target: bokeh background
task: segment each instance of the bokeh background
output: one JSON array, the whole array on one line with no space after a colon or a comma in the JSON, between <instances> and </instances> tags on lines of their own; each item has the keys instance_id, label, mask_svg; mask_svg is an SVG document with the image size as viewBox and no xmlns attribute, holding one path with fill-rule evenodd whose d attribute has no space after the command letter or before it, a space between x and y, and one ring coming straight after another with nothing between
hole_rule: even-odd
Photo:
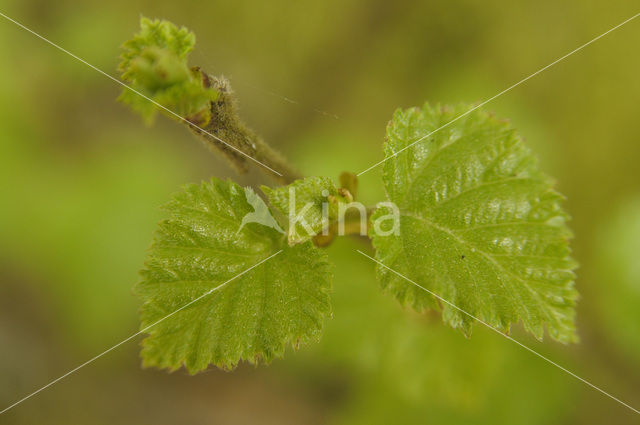
<instances>
[{"instance_id":1,"label":"bokeh background","mask_svg":"<svg viewBox=\"0 0 640 425\"><path fill-rule=\"evenodd\" d=\"M121 44L137 30L140 15L167 19L194 30L198 41L190 63L230 78L247 122L307 174L336 176L344 170L359 172L381 159L384 128L395 108L419 105L426 101L448 103L482 101L639 11L634 1L586 2L582 0L523 2L493 0L387 1L333 0L318 1L74 0L1 0L0 10L114 76ZM224 161L210 154L179 124L160 118L152 128L116 100L121 88L108 79L0 17L0 409L138 330L137 301L131 293L163 204L184 183L229 176L244 185L269 183L259 172L237 177ZM462 424L636 424L639 416L491 331L477 327L471 340L442 325L437 314L420 315L402 310L395 301L379 293L370 261L355 253L363 241L340 240L328 249L335 267L333 314L320 343L291 353L267 367L242 366L232 373L215 370L194 376L140 368L137 339L121 347L0 417L0 423L17 424ZM578 320L581 343L570 347L551 342L539 343L517 328L512 336L638 408L640 403L640 142L638 100L640 96L640 22L639 18L486 106L511 121L541 158L541 166L556 178L573 220L575 257L580 261ZM372 203L382 198L379 168L362 176L362 200Z\"/></svg>"}]
</instances>

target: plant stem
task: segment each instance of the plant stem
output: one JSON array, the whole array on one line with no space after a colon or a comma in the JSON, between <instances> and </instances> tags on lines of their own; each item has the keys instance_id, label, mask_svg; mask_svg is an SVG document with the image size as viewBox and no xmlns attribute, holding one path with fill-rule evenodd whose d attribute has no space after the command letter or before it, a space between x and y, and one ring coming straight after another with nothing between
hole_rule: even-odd
<instances>
[{"instance_id":1,"label":"plant stem","mask_svg":"<svg viewBox=\"0 0 640 425\"><path fill-rule=\"evenodd\" d=\"M219 98L210 105L211 119L202 129L227 143L226 144L214 138L195 127L189 126L192 131L211 149L222 153L239 173L247 173L250 163L258 167L264 172L282 184L288 184L303 177L286 160L283 156L272 148L259 136L249 129L239 117L237 111L237 104L230 86L228 80L223 77L212 77L203 72L203 86L215 88L219 93ZM268 168L250 160L248 156L267 166ZM282 175L275 174L270 168ZM229 145L233 146L235 149L230 148Z\"/></svg>"}]
</instances>

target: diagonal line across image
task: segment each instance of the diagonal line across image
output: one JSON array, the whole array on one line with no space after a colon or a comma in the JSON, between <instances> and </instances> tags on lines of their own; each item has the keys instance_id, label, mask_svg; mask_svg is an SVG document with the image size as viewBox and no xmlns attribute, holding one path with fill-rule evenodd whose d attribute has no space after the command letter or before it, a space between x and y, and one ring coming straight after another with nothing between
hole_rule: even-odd
<instances>
[{"instance_id":1,"label":"diagonal line across image","mask_svg":"<svg viewBox=\"0 0 640 425\"><path fill-rule=\"evenodd\" d=\"M226 146L282 178L283 174L260 161L254 158L212 133L202 128L142 93L104 71L93 65L69 51L41 35L6 15L0 12L0 16L8 20L51 45L113 81L128 90L145 99L186 124L220 142Z\"/></svg>"},{"instance_id":2,"label":"diagonal line across image","mask_svg":"<svg viewBox=\"0 0 640 425\"><path fill-rule=\"evenodd\" d=\"M359 250L356 251L360 254L405 280L411 284L428 293L449 306L457 310L488 328L520 346L535 355L541 358L550 364L558 368L573 377L610 398L638 414L640 414L640 411L586 380L529 347L485 322L481 319L471 314L435 293L407 277L387 266L381 262Z\"/></svg>"},{"instance_id":3,"label":"diagonal line across image","mask_svg":"<svg viewBox=\"0 0 640 425\"><path fill-rule=\"evenodd\" d=\"M243 152L215 135L203 129L145 95L60 46L8 16L0 12L0 16L70 56L111 80L147 100L168 113L222 143L263 167L280 176L282 174ZM366 169L357 175L360 176L418 143L477 109L499 97L556 64L638 17L640 13L638 13L575 49L502 91L479 104L433 131L421 137L397 152ZM125 339L35 391L0 411L0 414L4 413L98 359L123 344L133 339L154 326L217 290L233 280L281 253L283 251L278 251L251 267L218 286L208 291L166 316ZM372 257L358 250L359 253L425 291L484 325L582 382L638 414L640 411L631 406L563 367L509 336L492 327L480 319L473 316L415 282L388 267Z\"/></svg>"},{"instance_id":4,"label":"diagonal line across image","mask_svg":"<svg viewBox=\"0 0 640 425\"><path fill-rule=\"evenodd\" d=\"M467 111L459 115L450 121L414 141L397 152L396 152L357 174L358 177L375 168L413 146L425 140L432 135L445 128L467 115L492 101L520 85L558 63L610 33L637 18L640 14L638 13L580 46L549 64L512 85L495 95L483 101Z\"/></svg>"},{"instance_id":5,"label":"diagonal line across image","mask_svg":"<svg viewBox=\"0 0 640 425\"><path fill-rule=\"evenodd\" d=\"M198 301L204 298L227 285L229 283L269 260L282 252L282 250L280 250L219 285L205 292L172 312L121 341L76 367L57 378L35 391L17 401L0 411L0 415L4 413L37 394L67 377L122 345L147 331L160 323L192 305Z\"/></svg>"}]
</instances>

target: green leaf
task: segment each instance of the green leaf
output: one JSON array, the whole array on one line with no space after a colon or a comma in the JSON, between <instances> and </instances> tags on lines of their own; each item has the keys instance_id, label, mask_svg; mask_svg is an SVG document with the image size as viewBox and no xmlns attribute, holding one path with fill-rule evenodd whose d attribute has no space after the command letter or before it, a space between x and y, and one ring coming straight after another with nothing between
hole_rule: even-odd
<instances>
[{"instance_id":1,"label":"green leaf","mask_svg":"<svg viewBox=\"0 0 640 425\"><path fill-rule=\"evenodd\" d=\"M119 69L122 73L122 78L129 83L132 88L173 112L200 126L206 125L212 117L209 108L210 102L215 101L220 93L208 87L208 77L197 68L189 69L186 58L195 45L195 35L184 27L180 28L167 21L152 20L142 17L140 23L141 31L124 44ZM119 99L128 104L150 121L158 108L155 104L125 87Z\"/></svg>"},{"instance_id":2,"label":"green leaf","mask_svg":"<svg viewBox=\"0 0 640 425\"><path fill-rule=\"evenodd\" d=\"M575 342L574 308L577 294L573 286L575 262L570 258L568 242L572 234L565 224L568 217L559 204L563 197L552 189L552 181L538 169L535 158L508 123L479 110L474 111L422 141L410 146L415 141L471 109L466 104L451 108L427 106L396 111L387 129L385 157L392 157L384 163L383 180L389 198L400 210L399 232L392 234L389 220L380 225L381 232L371 231L377 258L384 264L501 331L508 332L511 324L521 320L526 328L541 340L545 325L551 338L564 342ZM442 307L443 321L469 335L473 319L448 305L440 306L433 296L380 266L378 272L382 287L402 302L419 310ZM381 207L371 216L372 223L389 213Z\"/></svg>"},{"instance_id":3,"label":"green leaf","mask_svg":"<svg viewBox=\"0 0 640 425\"><path fill-rule=\"evenodd\" d=\"M256 195L248 188L244 190L236 184L213 179L209 184L189 185L166 206L170 218L161 222L136 291L144 301L141 311L142 330L207 292L211 293L147 330L149 335L143 342L142 356L144 365L174 370L184 365L191 374L204 369L210 364L223 368L234 368L242 359L254 364L262 360L266 362L283 355L286 345L296 346L319 337L324 318L330 314L329 294L330 276L325 253L307 243L289 247L277 229L243 218L256 212ZM280 251L277 255L252 269L247 270ZM249 192L252 205L246 199Z\"/></svg>"},{"instance_id":4,"label":"green leaf","mask_svg":"<svg viewBox=\"0 0 640 425\"><path fill-rule=\"evenodd\" d=\"M339 204L347 201L344 190L338 189L331 179L326 177L310 177L298 180L289 185L274 189L264 186L260 188L267 196L272 205L280 211L288 220L289 225L287 231L288 243L293 245L307 241L327 227L330 221L338 218Z\"/></svg>"}]
</instances>

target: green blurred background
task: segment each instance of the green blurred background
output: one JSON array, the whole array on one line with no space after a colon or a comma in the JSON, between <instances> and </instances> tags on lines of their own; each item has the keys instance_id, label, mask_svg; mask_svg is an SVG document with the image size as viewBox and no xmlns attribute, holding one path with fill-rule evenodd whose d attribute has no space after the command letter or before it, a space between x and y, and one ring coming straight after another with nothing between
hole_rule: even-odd
<instances>
[{"instance_id":1,"label":"green blurred background","mask_svg":"<svg viewBox=\"0 0 640 425\"><path fill-rule=\"evenodd\" d=\"M344 170L359 172L381 159L384 128L394 109L426 102L480 102L638 12L638 4L629 0L509 2L505 1L270 1L60 0L1 0L0 10L114 76L121 44L137 30L140 15L168 19L195 31L198 42L190 62L231 79L247 122L308 175L336 176ZM257 171L237 177L222 159L209 154L182 126L163 118L150 128L116 100L121 88L108 79L0 17L0 356L0 409L138 330L137 301L131 294L156 222L163 216L158 208L184 183L229 176L245 186L269 182ZM232 373L214 370L194 376L140 368L137 342L130 342L0 417L0 423L23 424L396 424L564 424L637 423L639 416L491 331L477 327L471 340L442 325L436 314L420 315L403 311L398 304L378 291L371 262L353 251L367 246L356 240L340 240L329 248L335 267L334 312L320 344L306 347L267 367L242 366ZM573 220L575 257L580 261L578 323L582 343L572 346L536 341L516 328L512 336L638 408L640 404L640 140L638 102L640 96L640 19L632 22L486 106L511 121L539 155L544 169L557 178ZM361 176L362 199L371 203L381 199L380 168Z\"/></svg>"}]
</instances>

